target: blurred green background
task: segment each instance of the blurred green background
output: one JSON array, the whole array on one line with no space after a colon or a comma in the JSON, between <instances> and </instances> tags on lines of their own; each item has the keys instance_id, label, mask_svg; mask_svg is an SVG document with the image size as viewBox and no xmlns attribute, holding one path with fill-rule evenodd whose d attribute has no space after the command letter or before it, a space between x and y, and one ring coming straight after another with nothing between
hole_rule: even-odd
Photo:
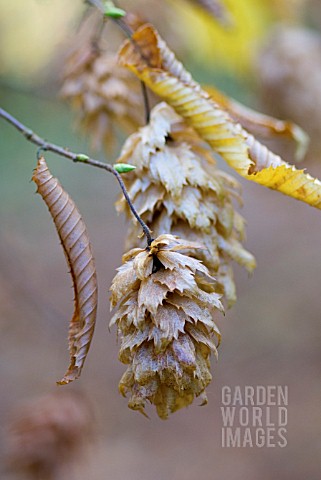
<instances>
[{"instance_id":1,"label":"blurred green background","mask_svg":"<svg viewBox=\"0 0 321 480\"><path fill-rule=\"evenodd\" d=\"M113 204L118 193L118 185L107 173L48 154L46 158L50 168L76 202L88 226L97 264L100 302L95 336L81 379L65 388L82 392L88 399L95 414L97 435L85 460L81 456L68 478L86 479L177 480L212 480L216 478L260 480L275 478L286 480L319 479L321 469L321 389L320 262L321 220L319 211L267 189L243 181L244 207L241 212L247 221L247 247L256 257L258 266L252 278L236 266L238 302L220 322L223 339L218 362L212 361L213 382L208 389L209 406L199 408L197 403L172 415L168 421L160 421L150 408L150 421L127 408L127 402L118 394L117 385L124 368L117 360L116 331L108 332L109 313L108 290L116 267L120 265L126 227L124 219L116 215ZM71 282L55 230L46 208L30 180L36 163L36 147L28 143L11 127L0 119L1 170L0 181L0 213L1 217L0 244L0 365L1 379L0 402L0 455L6 452L7 427L12 411L25 401L56 389L55 382L61 377L68 363L67 340L68 323L73 310ZM57 99L59 69L59 57L79 21L82 9L82 2L26 1L7 2L2 0L0 4L0 74L0 105L45 138L80 152L90 152L86 139L73 131L74 114ZM221 448L221 391L223 385L289 385L287 448ZM254 105L258 104L253 67L243 70L231 68L232 59L214 72L202 58L192 57L188 47L183 46L188 64L194 66L194 76L200 81L212 82L237 98ZM284 21L284 15L268 9L262 0L262 9L256 8L262 38L271 29L275 20ZM321 161L303 163L313 175L321 177ZM1 478L16 478L4 469ZM105 160L110 161L116 158L117 151ZM166 2L160 2L163 8L170 8Z\"/></svg>"}]
</instances>

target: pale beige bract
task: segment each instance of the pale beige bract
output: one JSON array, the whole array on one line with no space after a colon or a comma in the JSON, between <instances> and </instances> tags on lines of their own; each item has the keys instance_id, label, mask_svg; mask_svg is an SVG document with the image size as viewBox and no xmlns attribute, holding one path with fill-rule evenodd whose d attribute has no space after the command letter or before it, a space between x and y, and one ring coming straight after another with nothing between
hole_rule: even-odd
<instances>
[{"instance_id":1,"label":"pale beige bract","mask_svg":"<svg viewBox=\"0 0 321 480\"><path fill-rule=\"evenodd\" d=\"M89 135L92 146L96 149L105 148L108 154L115 140L117 126L129 133L143 123L143 110L141 106L141 92L139 83L128 70L117 65L117 55L109 51L103 52L91 45L82 46L71 54L66 64L64 74L64 80L61 91L61 96L71 104L77 112L80 127Z\"/></svg>"},{"instance_id":2,"label":"pale beige bract","mask_svg":"<svg viewBox=\"0 0 321 480\"><path fill-rule=\"evenodd\" d=\"M150 123L128 138L121 152L120 162L127 162L137 167L124 178L130 196L140 215L152 230L155 236L165 233L172 233L201 243L207 248L192 253L203 262L218 281L218 290L222 292L230 307L236 299L231 260L235 261L251 271L256 267L254 257L242 247L241 243L244 238L244 220L234 208L232 201L233 197L240 199L240 186L232 177L216 168L215 161L206 145L172 108L164 102L155 107L151 113ZM130 223L127 237L126 248L131 248L137 245L137 238L141 232L139 224ZM116 205L120 211L125 210L129 218L131 214L125 200L121 198Z\"/></svg>"},{"instance_id":3,"label":"pale beige bract","mask_svg":"<svg viewBox=\"0 0 321 480\"><path fill-rule=\"evenodd\" d=\"M197 251L203 247L199 244L170 235L159 235L147 249L135 248L123 256L123 264L118 270L111 287L111 306L117 310L111 320L110 325L117 324L121 340L119 359L128 366L119 384L120 391L124 396L129 395L129 407L144 413L147 400L155 405L159 416L164 419L171 413L191 403L195 397L201 396L202 404L206 403L205 387L211 382L210 363L210 352L217 353L216 348L220 340L220 334L212 316L223 309L219 296L216 292L216 282L209 274L208 269L198 260L185 252Z\"/></svg>"}]
</instances>

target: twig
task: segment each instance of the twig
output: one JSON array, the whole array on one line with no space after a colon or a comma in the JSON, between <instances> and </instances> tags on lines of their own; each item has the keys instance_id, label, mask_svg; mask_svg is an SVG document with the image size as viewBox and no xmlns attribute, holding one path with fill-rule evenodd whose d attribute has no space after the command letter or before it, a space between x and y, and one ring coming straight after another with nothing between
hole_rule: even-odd
<instances>
[{"instance_id":1,"label":"twig","mask_svg":"<svg viewBox=\"0 0 321 480\"><path fill-rule=\"evenodd\" d=\"M146 237L148 246L152 243L153 239L151 235L151 231L147 225L146 225L137 212L130 199L126 188L120 174L114 169L113 173L116 177L121 188L124 196L129 206L131 211L141 226Z\"/></svg>"},{"instance_id":2,"label":"twig","mask_svg":"<svg viewBox=\"0 0 321 480\"><path fill-rule=\"evenodd\" d=\"M144 104L145 116L145 120L146 124L148 124L150 120L150 106L149 102L148 91L146 85L143 81L141 81L141 85L142 93Z\"/></svg>"},{"instance_id":3,"label":"twig","mask_svg":"<svg viewBox=\"0 0 321 480\"><path fill-rule=\"evenodd\" d=\"M130 26L121 18L117 18L109 17L122 31L124 33L134 46L141 53L139 48L137 44L132 37L134 32ZM145 121L147 125L150 120L150 106L146 84L141 80L141 87L143 99L145 114ZM104 5L98 0L86 0L90 5L97 8L103 15L105 14Z\"/></svg>"},{"instance_id":4,"label":"twig","mask_svg":"<svg viewBox=\"0 0 321 480\"><path fill-rule=\"evenodd\" d=\"M148 246L151 244L152 240L151 231L139 215L130 199L129 195L120 174L112 165L101 162L97 160L93 159L86 155L72 152L68 149L52 143L45 140L23 124L5 110L0 107L0 117L6 120L10 124L14 126L27 140L39 147L39 150L46 151L50 151L71 160L76 163L82 163L102 169L107 171L115 176L132 213L140 224L146 237Z\"/></svg>"},{"instance_id":5,"label":"twig","mask_svg":"<svg viewBox=\"0 0 321 480\"><path fill-rule=\"evenodd\" d=\"M133 31L121 18L114 18L116 19L112 19L119 27L128 38L130 41L139 52L141 54L140 50L137 44L134 40L132 36L134 32ZM145 83L141 80L141 86L144 105L145 115L145 120L146 124L148 124L150 120L150 107L147 88Z\"/></svg>"}]
</instances>

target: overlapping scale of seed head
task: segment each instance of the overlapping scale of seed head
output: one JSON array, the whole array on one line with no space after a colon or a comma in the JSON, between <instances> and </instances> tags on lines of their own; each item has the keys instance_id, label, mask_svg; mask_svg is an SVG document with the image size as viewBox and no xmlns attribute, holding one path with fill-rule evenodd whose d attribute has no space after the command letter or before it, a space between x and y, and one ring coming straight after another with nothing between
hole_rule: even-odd
<instances>
[{"instance_id":1,"label":"overlapping scale of seed head","mask_svg":"<svg viewBox=\"0 0 321 480\"><path fill-rule=\"evenodd\" d=\"M181 118L165 103L161 103L152 110L150 123L128 138L121 153L120 162L127 162L137 167L134 171L126 175L126 183L130 197L142 218L156 235L170 233L202 243L207 249L195 252L196 257L204 262L210 272L218 280L218 287L223 294L229 306L235 301L236 297L231 260L235 260L250 271L255 267L255 261L252 255L242 247L241 242L244 238L244 219L235 211L232 201L233 197L240 199L239 184L231 177L217 168L209 149L191 128L186 126ZM130 248L137 245L137 237L141 231L139 225L132 223L129 228L126 247ZM125 201L121 198L117 204L118 210L130 213Z\"/></svg>"},{"instance_id":2,"label":"overlapping scale of seed head","mask_svg":"<svg viewBox=\"0 0 321 480\"><path fill-rule=\"evenodd\" d=\"M60 95L71 104L77 112L79 126L89 135L93 148L98 149L105 148L110 154L110 149L114 142L116 128L119 127L129 133L133 131L144 122L140 87L139 83L130 72L117 64L117 55L108 51L102 51L92 44L82 45L72 52L66 63L63 83Z\"/></svg>"},{"instance_id":3,"label":"overlapping scale of seed head","mask_svg":"<svg viewBox=\"0 0 321 480\"><path fill-rule=\"evenodd\" d=\"M169 414L191 403L195 397L201 396L203 405L206 401L205 389L211 380L210 365L210 352L216 353L216 344L221 338L213 319L216 312L223 310L219 295L216 291L216 283L203 263L191 256L191 252L195 252L203 248L199 244L170 235L164 234L155 239L147 249L135 248L123 256L123 264L118 270L111 287L111 306L117 309L111 320L111 325L117 324L121 340L119 359L128 366L119 384L120 391L124 396L129 395L129 408L143 412L147 401L155 405L159 416L165 419Z\"/></svg>"}]
</instances>

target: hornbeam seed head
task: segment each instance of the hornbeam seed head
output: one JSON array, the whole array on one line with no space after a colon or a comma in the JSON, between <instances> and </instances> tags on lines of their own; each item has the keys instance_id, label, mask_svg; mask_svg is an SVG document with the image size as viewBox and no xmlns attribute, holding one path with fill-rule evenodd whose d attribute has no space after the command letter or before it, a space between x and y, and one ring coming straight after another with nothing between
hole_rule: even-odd
<instances>
[{"instance_id":1,"label":"hornbeam seed head","mask_svg":"<svg viewBox=\"0 0 321 480\"><path fill-rule=\"evenodd\" d=\"M119 356L120 361L128 366L120 381L119 390L125 396L129 395L129 407L145 414L145 405L147 401L155 405L160 418L166 419L169 414L192 403L194 397L202 396L202 404L206 403L205 389L212 379L210 371L210 355L212 351L217 356L217 346L220 340L220 334L212 316L223 310L219 295L216 291L216 282L202 262L193 257L192 253L204 247L199 244L170 235L164 234L155 239L147 249L135 248L123 256L123 264L118 270L111 287L111 307L116 310L109 325L117 324L121 340Z\"/></svg>"}]
</instances>

